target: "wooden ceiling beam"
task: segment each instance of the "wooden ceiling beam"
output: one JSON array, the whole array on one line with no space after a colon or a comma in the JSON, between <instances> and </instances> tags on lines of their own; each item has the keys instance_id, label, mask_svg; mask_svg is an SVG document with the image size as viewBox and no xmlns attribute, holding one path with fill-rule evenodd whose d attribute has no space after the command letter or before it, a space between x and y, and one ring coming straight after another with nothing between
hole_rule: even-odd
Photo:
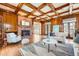
<instances>
[{"instance_id":1,"label":"wooden ceiling beam","mask_svg":"<svg viewBox=\"0 0 79 59\"><path fill-rule=\"evenodd\" d=\"M44 3L42 4L38 7L38 11L40 11L42 14L45 13L39 10L45 7L47 5L48 4Z\"/></svg>"},{"instance_id":2,"label":"wooden ceiling beam","mask_svg":"<svg viewBox=\"0 0 79 59\"><path fill-rule=\"evenodd\" d=\"M63 5L54 9L57 11L65 7L69 6L69 3L67 3ZM49 11L39 16L42 16L49 13L54 12L52 9L51 11Z\"/></svg>"},{"instance_id":3,"label":"wooden ceiling beam","mask_svg":"<svg viewBox=\"0 0 79 59\"><path fill-rule=\"evenodd\" d=\"M33 5L29 3L25 3L25 5L31 8L35 11L39 11L40 13L44 13L38 9L38 8ZM32 10L32 12L33 12L33 11Z\"/></svg>"},{"instance_id":4,"label":"wooden ceiling beam","mask_svg":"<svg viewBox=\"0 0 79 59\"><path fill-rule=\"evenodd\" d=\"M70 11L69 10L59 13L59 15L66 13L68 13ZM72 12L76 10L79 10L79 7L78 7L74 9L73 10ZM55 16L57 15L53 15L51 17Z\"/></svg>"},{"instance_id":5,"label":"wooden ceiling beam","mask_svg":"<svg viewBox=\"0 0 79 59\"><path fill-rule=\"evenodd\" d=\"M44 8L47 4L48 3L44 3L42 4L37 8L40 9Z\"/></svg>"},{"instance_id":6,"label":"wooden ceiling beam","mask_svg":"<svg viewBox=\"0 0 79 59\"><path fill-rule=\"evenodd\" d=\"M58 13L57 13L55 8L53 4L51 3L46 4L49 6L54 13L58 16Z\"/></svg>"},{"instance_id":7,"label":"wooden ceiling beam","mask_svg":"<svg viewBox=\"0 0 79 59\"><path fill-rule=\"evenodd\" d=\"M1 5L6 6L13 9L16 9L16 7L7 3L0 3Z\"/></svg>"},{"instance_id":8,"label":"wooden ceiling beam","mask_svg":"<svg viewBox=\"0 0 79 59\"><path fill-rule=\"evenodd\" d=\"M74 13L70 15L71 14L60 16L59 17L65 18L69 17L68 18L71 16L72 17L75 15L79 14L79 12L75 12L77 13ZM69 12L69 11L70 10L59 13L59 15ZM79 10L79 7L78 7L74 9L73 10L73 11L78 10ZM49 17L51 18L55 16L57 15L53 15L51 16Z\"/></svg>"},{"instance_id":9,"label":"wooden ceiling beam","mask_svg":"<svg viewBox=\"0 0 79 59\"><path fill-rule=\"evenodd\" d=\"M18 13L19 9L20 10L24 3L19 3L17 6L16 11L15 9L15 13Z\"/></svg>"},{"instance_id":10,"label":"wooden ceiling beam","mask_svg":"<svg viewBox=\"0 0 79 59\"><path fill-rule=\"evenodd\" d=\"M54 9L57 11L61 9L70 5L71 4L67 3L63 5L56 8ZM44 15L55 11L52 10L50 11L49 11L45 13L43 13L43 14L38 17L40 17Z\"/></svg>"},{"instance_id":11,"label":"wooden ceiling beam","mask_svg":"<svg viewBox=\"0 0 79 59\"><path fill-rule=\"evenodd\" d=\"M32 9L34 10L28 14L27 17L31 14L32 14L36 11L37 11L43 14L42 10L41 12L38 6L38 8L33 5L29 3L25 3L25 5L31 8Z\"/></svg>"},{"instance_id":12,"label":"wooden ceiling beam","mask_svg":"<svg viewBox=\"0 0 79 59\"><path fill-rule=\"evenodd\" d=\"M8 4L8 3L0 3L2 5L16 10L18 8L16 6L13 6L14 5ZM19 10L27 14L29 14L29 13L31 14L31 13L22 9ZM32 15L33 15L33 14Z\"/></svg>"},{"instance_id":13,"label":"wooden ceiling beam","mask_svg":"<svg viewBox=\"0 0 79 59\"><path fill-rule=\"evenodd\" d=\"M58 14L59 15L66 13L70 12L69 11L69 10L62 12ZM65 18L69 16L70 16L69 14L68 16L66 15L62 16L58 16L60 17L64 17ZM78 12L71 14L71 15L75 15L74 14L76 15L79 14L79 12ZM79 10L79 7L78 7L74 9L73 10L73 11L78 10ZM57 15L51 15L53 16L50 16L51 19L53 17Z\"/></svg>"},{"instance_id":14,"label":"wooden ceiling beam","mask_svg":"<svg viewBox=\"0 0 79 59\"><path fill-rule=\"evenodd\" d=\"M75 15L79 15L79 12L75 12L77 13L74 13L70 15L70 14L62 16L59 16L63 19L70 18L77 16Z\"/></svg>"},{"instance_id":15,"label":"wooden ceiling beam","mask_svg":"<svg viewBox=\"0 0 79 59\"><path fill-rule=\"evenodd\" d=\"M26 3L24 4L34 10L38 10L36 9L38 8L29 3Z\"/></svg>"}]
</instances>

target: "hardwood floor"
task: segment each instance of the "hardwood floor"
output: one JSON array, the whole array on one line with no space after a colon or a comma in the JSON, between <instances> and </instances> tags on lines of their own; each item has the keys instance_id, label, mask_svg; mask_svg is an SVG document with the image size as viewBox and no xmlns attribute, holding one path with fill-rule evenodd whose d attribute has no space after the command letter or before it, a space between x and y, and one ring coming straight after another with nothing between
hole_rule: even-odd
<instances>
[{"instance_id":1,"label":"hardwood floor","mask_svg":"<svg viewBox=\"0 0 79 59\"><path fill-rule=\"evenodd\" d=\"M0 48L0 56L21 56L20 51L19 53L19 49L22 47L21 43L16 43L18 44L10 44L5 47Z\"/></svg>"}]
</instances>

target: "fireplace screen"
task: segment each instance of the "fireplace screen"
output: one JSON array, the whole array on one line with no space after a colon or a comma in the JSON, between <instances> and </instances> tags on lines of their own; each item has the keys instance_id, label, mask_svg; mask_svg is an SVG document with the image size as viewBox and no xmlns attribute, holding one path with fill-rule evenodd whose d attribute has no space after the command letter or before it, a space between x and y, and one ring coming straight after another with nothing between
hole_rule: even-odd
<instances>
[{"instance_id":1,"label":"fireplace screen","mask_svg":"<svg viewBox=\"0 0 79 59\"><path fill-rule=\"evenodd\" d=\"M30 30L22 30L22 35L23 37L30 36Z\"/></svg>"}]
</instances>

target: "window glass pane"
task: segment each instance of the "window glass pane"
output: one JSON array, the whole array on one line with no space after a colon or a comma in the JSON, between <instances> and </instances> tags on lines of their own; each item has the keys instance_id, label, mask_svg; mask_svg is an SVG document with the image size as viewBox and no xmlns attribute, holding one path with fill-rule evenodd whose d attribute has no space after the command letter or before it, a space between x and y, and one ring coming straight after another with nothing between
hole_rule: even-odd
<instances>
[{"instance_id":1,"label":"window glass pane","mask_svg":"<svg viewBox=\"0 0 79 59\"><path fill-rule=\"evenodd\" d=\"M54 25L53 28L53 32L59 32L59 25Z\"/></svg>"},{"instance_id":2,"label":"window glass pane","mask_svg":"<svg viewBox=\"0 0 79 59\"><path fill-rule=\"evenodd\" d=\"M64 32L67 33L68 33L68 23L64 23Z\"/></svg>"},{"instance_id":3,"label":"window glass pane","mask_svg":"<svg viewBox=\"0 0 79 59\"><path fill-rule=\"evenodd\" d=\"M34 34L41 34L41 24L38 22L34 22Z\"/></svg>"}]
</instances>

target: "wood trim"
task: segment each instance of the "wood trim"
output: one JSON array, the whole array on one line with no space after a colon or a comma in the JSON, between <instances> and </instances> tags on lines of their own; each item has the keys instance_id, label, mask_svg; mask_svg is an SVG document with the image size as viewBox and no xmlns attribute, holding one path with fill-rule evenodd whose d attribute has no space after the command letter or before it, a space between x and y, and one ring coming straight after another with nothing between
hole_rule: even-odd
<instances>
[{"instance_id":1,"label":"wood trim","mask_svg":"<svg viewBox=\"0 0 79 59\"><path fill-rule=\"evenodd\" d=\"M63 5L54 9L57 11L65 7L69 6L69 3L67 3ZM54 12L52 9L51 11L49 11L39 16L42 16L49 13Z\"/></svg>"},{"instance_id":2,"label":"wood trim","mask_svg":"<svg viewBox=\"0 0 79 59\"><path fill-rule=\"evenodd\" d=\"M7 3L0 3L0 4L8 7L14 9L16 9L16 7Z\"/></svg>"},{"instance_id":3,"label":"wood trim","mask_svg":"<svg viewBox=\"0 0 79 59\"><path fill-rule=\"evenodd\" d=\"M65 7L69 6L69 3L67 3L63 5L54 9L57 11ZM45 13L43 13L43 14L38 17L40 17L44 15L55 11L52 10L50 11L49 11ZM37 17L36 15L35 19ZM47 3L46 2L46 4L47 4Z\"/></svg>"},{"instance_id":4,"label":"wood trim","mask_svg":"<svg viewBox=\"0 0 79 59\"><path fill-rule=\"evenodd\" d=\"M0 3L0 4L5 6L16 10L18 8L14 6L7 3ZM31 12L26 11L22 9L19 10L25 13L29 14Z\"/></svg>"},{"instance_id":5,"label":"wood trim","mask_svg":"<svg viewBox=\"0 0 79 59\"><path fill-rule=\"evenodd\" d=\"M55 8L53 4L52 3L48 3L48 5L52 10L55 14L57 17L58 15L58 13L57 13Z\"/></svg>"},{"instance_id":6,"label":"wood trim","mask_svg":"<svg viewBox=\"0 0 79 59\"><path fill-rule=\"evenodd\" d=\"M19 3L17 6L16 11L15 9L15 13L18 13L19 9L20 10L24 3Z\"/></svg>"},{"instance_id":7,"label":"wood trim","mask_svg":"<svg viewBox=\"0 0 79 59\"><path fill-rule=\"evenodd\" d=\"M37 8L40 9L44 8L47 4L48 3L44 3L42 4Z\"/></svg>"}]
</instances>

